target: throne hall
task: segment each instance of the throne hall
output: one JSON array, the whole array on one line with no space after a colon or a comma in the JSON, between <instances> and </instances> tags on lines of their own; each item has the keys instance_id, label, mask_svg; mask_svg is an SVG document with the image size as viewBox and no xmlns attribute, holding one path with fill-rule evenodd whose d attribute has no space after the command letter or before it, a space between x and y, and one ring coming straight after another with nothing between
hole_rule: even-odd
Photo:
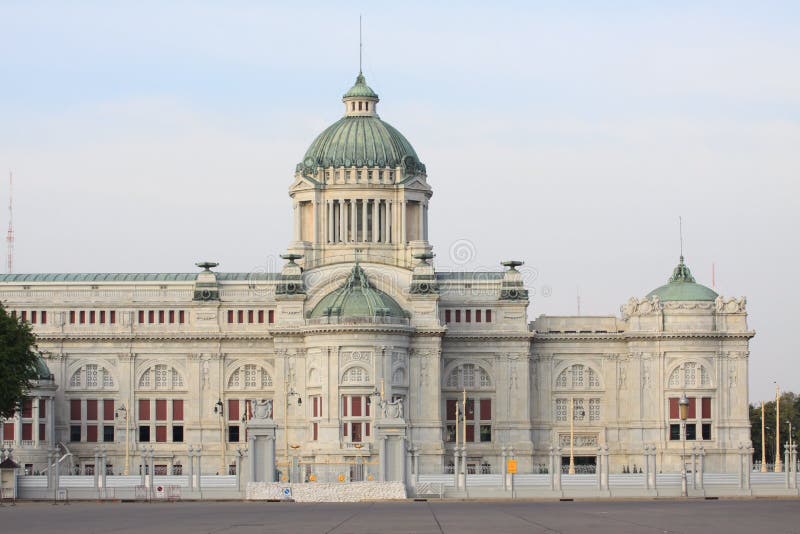
<instances>
[{"instance_id":1,"label":"throne hall","mask_svg":"<svg viewBox=\"0 0 800 534\"><path fill-rule=\"evenodd\" d=\"M520 473L541 473L554 450L566 465L571 450L578 466L593 465L600 449L607 449L612 473L642 464L643 446L654 447L660 471L679 470L682 441L678 399L685 393L689 400L685 438L689 446L703 446L708 471L736 471L740 444L748 442L748 344L755 333L748 328L745 299L724 297L696 281L682 256L637 296L624 300L619 313L605 316L551 316L534 309L516 261L505 261L493 272L438 272L427 226L435 180L408 139L378 115L379 98L360 73L343 98L343 116L314 139L287 181L293 210L293 235L280 273L226 273L211 261L183 273L53 273L0 275L0 298L10 311L32 324L41 354L39 376L15 417L1 422L0 438L29 473L44 470L52 447L71 453L74 472L90 474L97 470L95 447L105 447L107 472L139 474L142 446L153 449L155 474L180 473L194 450L202 449L202 474L228 473L248 442L248 426L257 404L262 415L275 422L275 461L292 456L308 465L351 461L376 462L382 451L376 439L377 407L390 405L419 472L442 473L453 467L458 414L468 471L499 470L503 456L512 450Z\"/></svg>"}]
</instances>

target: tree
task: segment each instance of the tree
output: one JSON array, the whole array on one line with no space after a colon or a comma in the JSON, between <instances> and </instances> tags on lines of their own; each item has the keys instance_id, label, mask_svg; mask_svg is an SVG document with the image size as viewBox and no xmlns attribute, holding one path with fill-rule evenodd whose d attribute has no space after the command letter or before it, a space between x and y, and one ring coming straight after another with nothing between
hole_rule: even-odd
<instances>
[{"instance_id":1,"label":"tree","mask_svg":"<svg viewBox=\"0 0 800 534\"><path fill-rule=\"evenodd\" d=\"M13 417L31 382L38 378L37 367L38 356L36 352L35 337L29 324L16 316L8 313L4 306L0 302L0 417Z\"/></svg>"},{"instance_id":2,"label":"tree","mask_svg":"<svg viewBox=\"0 0 800 534\"><path fill-rule=\"evenodd\" d=\"M780 453L782 463L784 459L784 451L783 447L790 439L788 422L791 422L792 432L791 439L792 443L797 443L800 436L798 429L800 422L800 396L792 392L783 392L780 397L780 440L781 444ZM765 454L767 463L771 464L775 462L776 449L775 445L776 431L776 402L773 400L765 403L764 408L765 429L764 433L766 446ZM761 440L762 436L761 419L761 403L750 404L751 438L754 450L753 455L754 461L761 461Z\"/></svg>"}]
</instances>

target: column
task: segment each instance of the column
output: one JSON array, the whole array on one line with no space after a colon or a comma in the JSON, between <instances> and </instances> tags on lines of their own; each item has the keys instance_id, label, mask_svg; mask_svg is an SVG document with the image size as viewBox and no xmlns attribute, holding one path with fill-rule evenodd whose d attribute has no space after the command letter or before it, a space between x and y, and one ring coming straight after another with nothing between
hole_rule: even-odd
<instances>
[{"instance_id":1,"label":"column","mask_svg":"<svg viewBox=\"0 0 800 534\"><path fill-rule=\"evenodd\" d=\"M248 432L248 451L249 463L248 461L249 469L249 482L256 482L256 463L257 453L255 447L256 442L255 438L252 434Z\"/></svg>"},{"instance_id":2,"label":"column","mask_svg":"<svg viewBox=\"0 0 800 534\"><path fill-rule=\"evenodd\" d=\"M351 234L350 241L354 243L358 242L357 224L358 220L357 213L357 199L351 199L350 204Z\"/></svg>"},{"instance_id":3,"label":"column","mask_svg":"<svg viewBox=\"0 0 800 534\"><path fill-rule=\"evenodd\" d=\"M601 488L607 491L609 488L609 449L607 444L602 445L602 456L601 456L603 472L602 471Z\"/></svg>"},{"instance_id":4,"label":"column","mask_svg":"<svg viewBox=\"0 0 800 534\"><path fill-rule=\"evenodd\" d=\"M55 418L54 397L48 397L46 401L47 410L46 417L46 439L49 448L55 445Z\"/></svg>"},{"instance_id":5,"label":"column","mask_svg":"<svg viewBox=\"0 0 800 534\"><path fill-rule=\"evenodd\" d=\"M424 227L424 218L425 220L424 211L424 201L419 201L419 223L418 239L423 240L425 232Z\"/></svg>"},{"instance_id":6,"label":"column","mask_svg":"<svg viewBox=\"0 0 800 534\"><path fill-rule=\"evenodd\" d=\"M392 208L393 204L393 200L387 200L387 214L386 218L387 232L387 237L386 242L391 243L394 241L392 235L393 225L394 227L393 220L393 210Z\"/></svg>"},{"instance_id":7,"label":"column","mask_svg":"<svg viewBox=\"0 0 800 534\"><path fill-rule=\"evenodd\" d=\"M371 242L378 242L378 208L377 210L378 203L378 199L373 199L371 208L372 212L372 223Z\"/></svg>"},{"instance_id":8,"label":"column","mask_svg":"<svg viewBox=\"0 0 800 534\"><path fill-rule=\"evenodd\" d=\"M301 235L300 213L299 206L299 202L294 202L293 205L294 230L294 241L300 241Z\"/></svg>"},{"instance_id":9,"label":"column","mask_svg":"<svg viewBox=\"0 0 800 534\"><path fill-rule=\"evenodd\" d=\"M32 401L33 405L32 406L33 421L32 426L32 435L35 447L38 448L40 443L39 427L40 419L40 407L41 397L35 397Z\"/></svg>"},{"instance_id":10,"label":"column","mask_svg":"<svg viewBox=\"0 0 800 534\"><path fill-rule=\"evenodd\" d=\"M387 450L386 443L386 437L381 435L379 445L379 481L384 483L386 476L386 454Z\"/></svg>"},{"instance_id":11,"label":"column","mask_svg":"<svg viewBox=\"0 0 800 534\"><path fill-rule=\"evenodd\" d=\"M16 448L21 448L22 444L22 415L21 411L17 413L16 418L14 421L15 434L14 439L16 444Z\"/></svg>"},{"instance_id":12,"label":"column","mask_svg":"<svg viewBox=\"0 0 800 534\"><path fill-rule=\"evenodd\" d=\"M322 209L321 204L319 200L313 200L313 239L316 244L321 241L322 233L321 235L322 227L320 214Z\"/></svg>"},{"instance_id":13,"label":"column","mask_svg":"<svg viewBox=\"0 0 800 534\"><path fill-rule=\"evenodd\" d=\"M426 201L422 204L424 204L424 208L423 210L424 214L423 219L423 223L424 223L422 236L424 240L428 241L428 202Z\"/></svg>"},{"instance_id":14,"label":"column","mask_svg":"<svg viewBox=\"0 0 800 534\"><path fill-rule=\"evenodd\" d=\"M333 243L333 218L332 203L331 199L326 201L327 217L327 226L326 231L327 239L327 243Z\"/></svg>"},{"instance_id":15,"label":"column","mask_svg":"<svg viewBox=\"0 0 800 534\"><path fill-rule=\"evenodd\" d=\"M361 205L362 225L362 229L361 242L367 242L368 232L368 219L367 200L362 198Z\"/></svg>"},{"instance_id":16,"label":"column","mask_svg":"<svg viewBox=\"0 0 800 534\"><path fill-rule=\"evenodd\" d=\"M407 233L406 231L407 227L407 223L406 219L407 215L407 209L408 203L406 199L402 200L400 217L401 221L400 234L401 239L401 243L405 245L407 242Z\"/></svg>"},{"instance_id":17,"label":"column","mask_svg":"<svg viewBox=\"0 0 800 534\"><path fill-rule=\"evenodd\" d=\"M389 207L388 200L383 201L383 216L382 220L383 224L382 233L382 240L385 244L389 242Z\"/></svg>"}]
</instances>

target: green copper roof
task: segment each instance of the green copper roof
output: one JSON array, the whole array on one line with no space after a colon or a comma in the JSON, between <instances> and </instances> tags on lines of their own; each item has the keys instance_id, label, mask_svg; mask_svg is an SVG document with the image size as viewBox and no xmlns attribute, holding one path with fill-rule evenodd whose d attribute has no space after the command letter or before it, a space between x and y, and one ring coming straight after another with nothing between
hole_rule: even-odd
<instances>
[{"instance_id":1,"label":"green copper roof","mask_svg":"<svg viewBox=\"0 0 800 534\"><path fill-rule=\"evenodd\" d=\"M156 282L195 281L198 273L35 273L0 274L0 283L29 283L44 282L87 283L110 282ZM281 274L277 273L256 272L250 273L226 273L214 272L218 281L242 281L277 280Z\"/></svg>"},{"instance_id":2,"label":"green copper roof","mask_svg":"<svg viewBox=\"0 0 800 534\"><path fill-rule=\"evenodd\" d=\"M343 98L373 98L377 99L378 95L366 84L363 74L359 71L355 84L344 94Z\"/></svg>"},{"instance_id":3,"label":"green copper roof","mask_svg":"<svg viewBox=\"0 0 800 534\"><path fill-rule=\"evenodd\" d=\"M681 255L679 263L673 271L668 283L650 292L647 297L657 296L663 301L713 301L717 298L718 294L711 289L696 282L689 269L684 263L684 259Z\"/></svg>"},{"instance_id":4,"label":"green copper roof","mask_svg":"<svg viewBox=\"0 0 800 534\"><path fill-rule=\"evenodd\" d=\"M51 378L52 374L49 368L43 358L41 354L37 353L36 367L37 373L37 378L40 380L48 380Z\"/></svg>"},{"instance_id":5,"label":"green copper roof","mask_svg":"<svg viewBox=\"0 0 800 534\"><path fill-rule=\"evenodd\" d=\"M344 284L324 297L309 314L309 318L316 318L333 316L341 318L350 317L393 317L404 318L408 315L393 298L372 286L362 268L356 264Z\"/></svg>"}]
</instances>

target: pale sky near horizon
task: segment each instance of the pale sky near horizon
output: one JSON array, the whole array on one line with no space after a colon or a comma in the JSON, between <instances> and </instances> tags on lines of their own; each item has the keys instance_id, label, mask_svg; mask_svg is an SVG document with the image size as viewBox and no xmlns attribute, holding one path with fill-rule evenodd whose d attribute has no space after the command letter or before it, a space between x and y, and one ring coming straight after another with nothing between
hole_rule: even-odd
<instances>
[{"instance_id":1,"label":"pale sky near horizon","mask_svg":"<svg viewBox=\"0 0 800 534\"><path fill-rule=\"evenodd\" d=\"M341 94L351 86L358 71L358 15L364 14L364 73L380 97L379 115L404 133L426 165L433 189L429 231L441 270L499 269L501 259L525 259L532 296L529 316L576 314L578 291L583 314L615 314L630 296L641 296L665 282L679 258L678 215L683 216L686 260L698 281L710 286L712 263L716 265L716 290L727 296L747 296L750 327L756 331L750 354L750 401L772 398L776 379L784 388L800 392L800 354L791 339L797 326L800 207L800 4L792 2L526 2L398 3L136 2L31 2L0 0L0 170L14 169L15 272L192 272L196 261L213 258L226 271L275 270L291 236L291 208L287 192L295 166L315 136L342 114ZM7 178L0 179L0 206L7 202Z\"/></svg>"}]
</instances>

